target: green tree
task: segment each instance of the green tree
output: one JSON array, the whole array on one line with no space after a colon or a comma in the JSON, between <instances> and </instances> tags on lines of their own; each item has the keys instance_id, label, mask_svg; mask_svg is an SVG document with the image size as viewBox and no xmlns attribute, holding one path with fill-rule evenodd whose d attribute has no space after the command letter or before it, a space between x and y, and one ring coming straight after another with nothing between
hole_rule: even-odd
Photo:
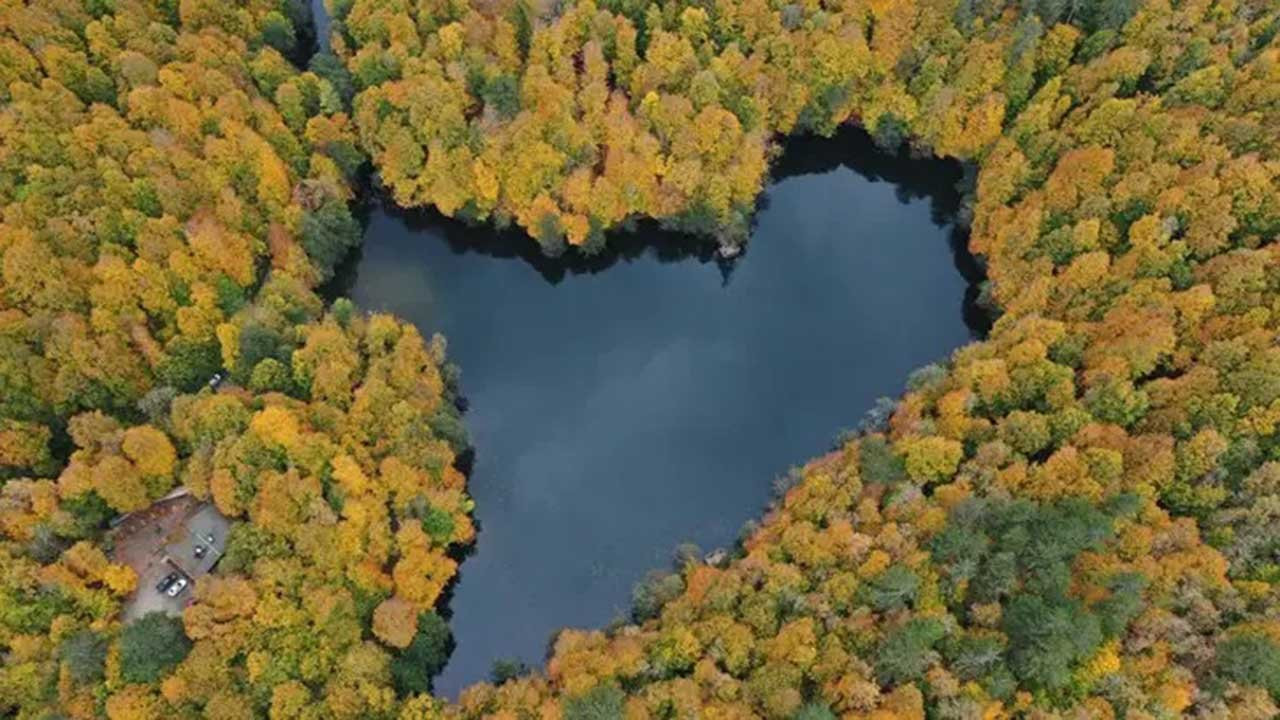
<instances>
[{"instance_id":1,"label":"green tree","mask_svg":"<svg viewBox=\"0 0 1280 720\"><path fill-rule=\"evenodd\" d=\"M59 646L58 657L67 667L73 681L78 684L84 685L94 683L103 678L108 644L105 638L92 630L82 629L68 636Z\"/></svg>"},{"instance_id":2,"label":"green tree","mask_svg":"<svg viewBox=\"0 0 1280 720\"><path fill-rule=\"evenodd\" d=\"M1280 645L1265 635L1254 632L1241 632L1218 644L1215 665L1216 674L1222 679L1243 685L1251 685L1265 688L1275 700L1280 701Z\"/></svg>"},{"instance_id":3,"label":"green tree","mask_svg":"<svg viewBox=\"0 0 1280 720\"><path fill-rule=\"evenodd\" d=\"M876 674L882 683L890 685L910 682L920 678L937 657L932 648L946 635L945 626L936 618L913 618L902 626L890 631L876 652L875 661Z\"/></svg>"},{"instance_id":4,"label":"green tree","mask_svg":"<svg viewBox=\"0 0 1280 720\"><path fill-rule=\"evenodd\" d=\"M624 693L614 685L598 685L591 690L581 695L563 700L563 720L622 720L625 697Z\"/></svg>"},{"instance_id":5,"label":"green tree","mask_svg":"<svg viewBox=\"0 0 1280 720\"><path fill-rule=\"evenodd\" d=\"M350 73L343 62L330 51L321 51L312 56L308 64L308 69L322 79L327 80L337 93L344 103L349 103L354 94L354 84Z\"/></svg>"},{"instance_id":6,"label":"green tree","mask_svg":"<svg viewBox=\"0 0 1280 720\"><path fill-rule=\"evenodd\" d=\"M264 43L272 47L281 53L287 55L295 49L297 39L294 27L287 17L276 11L271 11L264 16L261 25L261 36Z\"/></svg>"},{"instance_id":7,"label":"green tree","mask_svg":"<svg viewBox=\"0 0 1280 720\"><path fill-rule=\"evenodd\" d=\"M632 617L637 622L642 622L657 616L666 602L680 595L684 588L684 581L679 573L664 572L659 570L651 570L643 580L635 585L632 591Z\"/></svg>"},{"instance_id":8,"label":"green tree","mask_svg":"<svg viewBox=\"0 0 1280 720\"><path fill-rule=\"evenodd\" d=\"M803 706L794 716L793 720L836 720L837 717L826 704L816 701L812 701Z\"/></svg>"},{"instance_id":9,"label":"green tree","mask_svg":"<svg viewBox=\"0 0 1280 720\"><path fill-rule=\"evenodd\" d=\"M410 644L393 659L391 666L392 677L397 690L402 696L430 692L432 680L444 667L452 650L453 640L446 622L436 612L426 612L419 615L417 632Z\"/></svg>"},{"instance_id":10,"label":"green tree","mask_svg":"<svg viewBox=\"0 0 1280 720\"><path fill-rule=\"evenodd\" d=\"M530 669L528 665L519 659L507 658L501 658L494 661L490 670L490 681L496 684L501 684L529 673Z\"/></svg>"},{"instance_id":11,"label":"green tree","mask_svg":"<svg viewBox=\"0 0 1280 720\"><path fill-rule=\"evenodd\" d=\"M317 210L305 213L300 230L302 246L325 278L331 276L333 269L352 248L359 244L361 237L361 227L351 215L345 204L341 202L329 201L321 205Z\"/></svg>"},{"instance_id":12,"label":"green tree","mask_svg":"<svg viewBox=\"0 0 1280 720\"><path fill-rule=\"evenodd\" d=\"M269 357L262 360L254 368L249 380L249 388L256 392L285 392L291 387L291 374L288 368L277 359Z\"/></svg>"},{"instance_id":13,"label":"green tree","mask_svg":"<svg viewBox=\"0 0 1280 720\"><path fill-rule=\"evenodd\" d=\"M1104 639L1098 618L1086 612L1078 601L1071 599L1057 601L1024 594L1013 599L1005 610L1001 627L1009 639L1008 664L1023 685L1033 690L1060 691L1071 682L1071 673L1077 665L1092 656Z\"/></svg>"},{"instance_id":14,"label":"green tree","mask_svg":"<svg viewBox=\"0 0 1280 720\"><path fill-rule=\"evenodd\" d=\"M870 581L867 586L868 597L873 607L880 612L885 612L902 609L915 600L920 584L919 577L909 568L903 565L894 565Z\"/></svg>"},{"instance_id":15,"label":"green tree","mask_svg":"<svg viewBox=\"0 0 1280 720\"><path fill-rule=\"evenodd\" d=\"M126 682L147 683L158 680L185 658L191 647L191 640L185 635L182 620L159 611L153 611L127 625L120 636L120 662L121 676Z\"/></svg>"},{"instance_id":16,"label":"green tree","mask_svg":"<svg viewBox=\"0 0 1280 720\"><path fill-rule=\"evenodd\" d=\"M197 389L205 383L211 375L221 369L222 361L218 343L214 340L199 340L184 336L180 336L173 339L166 348L166 353L156 370L157 377L162 383L184 391L191 391Z\"/></svg>"}]
</instances>

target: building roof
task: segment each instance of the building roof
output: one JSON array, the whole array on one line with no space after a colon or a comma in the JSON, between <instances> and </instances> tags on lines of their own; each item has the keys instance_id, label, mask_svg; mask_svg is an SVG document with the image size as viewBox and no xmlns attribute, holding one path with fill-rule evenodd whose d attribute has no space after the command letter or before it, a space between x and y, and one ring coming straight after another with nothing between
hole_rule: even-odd
<instances>
[{"instance_id":1,"label":"building roof","mask_svg":"<svg viewBox=\"0 0 1280 720\"><path fill-rule=\"evenodd\" d=\"M226 518L211 504L205 504L185 518L163 549L166 559L189 576L194 578L208 573L221 557L225 549L229 524ZM199 545L206 548L202 557L196 557L196 549Z\"/></svg>"}]
</instances>

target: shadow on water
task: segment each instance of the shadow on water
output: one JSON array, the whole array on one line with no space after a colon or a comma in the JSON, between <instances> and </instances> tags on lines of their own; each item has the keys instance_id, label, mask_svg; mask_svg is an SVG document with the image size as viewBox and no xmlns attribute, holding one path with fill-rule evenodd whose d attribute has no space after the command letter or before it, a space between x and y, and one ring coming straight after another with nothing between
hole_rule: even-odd
<instances>
[{"instance_id":1,"label":"shadow on water","mask_svg":"<svg viewBox=\"0 0 1280 720\"><path fill-rule=\"evenodd\" d=\"M511 227L499 229L483 224L471 224L443 215L433 208L404 208L397 206L381 189L365 194L375 199L356 213L365 226L373 211L395 220L414 233L431 232L440 235L454 255L475 254L497 259L517 259L534 269L548 284L557 285L569 276L601 273L620 263L650 257L664 263L694 262L717 264L726 284L736 262L720 256L715 245L705 238L663 229L657 222L650 220L633 221L630 228L611 232L605 247L594 253L584 253L572 248L557 256L546 255L535 240L521 230ZM360 248L355 248L335 270L335 277L322 290L326 298L339 297L349 292L357 283L360 262L363 256Z\"/></svg>"},{"instance_id":2,"label":"shadow on water","mask_svg":"<svg viewBox=\"0 0 1280 720\"><path fill-rule=\"evenodd\" d=\"M713 263L719 268L723 284L729 284L735 267L750 253L750 241L736 257L724 258L709 238L668 230L652 219L632 221L627 228L610 232L606 246L594 253L584 253L572 248L558 256L548 256L527 233L512 227L501 229L446 217L433 208L400 208L382 190L368 187L355 214L365 228L374 212L393 218L413 233L433 232L440 235L454 255L473 253L493 258L517 259L533 268L548 284L559 285L567 276L601 273L616 265L648 257L663 263ZM960 218L963 198L960 187L965 181L964 167L956 161L933 157L921 158L910 156L905 145L895 153L881 150L864 130L847 124L831 138L800 136L783 140L781 155L772 167L771 186L794 177L825 174L844 166L871 182L891 184L899 203L928 200L933 224L951 228L949 243L957 271L968 282L962 310L965 323L977 337L985 337L993 322L989 312L980 305L980 285L985 279L981 264L968 248L969 231ZM335 269L334 277L319 290L326 301L349 295L357 283L363 248L355 247ZM767 189L758 199L755 219L770 206Z\"/></svg>"}]
</instances>

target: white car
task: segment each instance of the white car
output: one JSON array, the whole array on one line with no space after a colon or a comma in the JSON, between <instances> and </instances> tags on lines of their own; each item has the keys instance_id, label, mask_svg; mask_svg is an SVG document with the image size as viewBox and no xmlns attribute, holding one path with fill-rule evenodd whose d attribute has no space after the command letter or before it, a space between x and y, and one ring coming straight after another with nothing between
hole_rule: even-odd
<instances>
[{"instance_id":1,"label":"white car","mask_svg":"<svg viewBox=\"0 0 1280 720\"><path fill-rule=\"evenodd\" d=\"M188 577L181 576L169 586L165 592L170 597L175 597L185 590L189 583Z\"/></svg>"}]
</instances>

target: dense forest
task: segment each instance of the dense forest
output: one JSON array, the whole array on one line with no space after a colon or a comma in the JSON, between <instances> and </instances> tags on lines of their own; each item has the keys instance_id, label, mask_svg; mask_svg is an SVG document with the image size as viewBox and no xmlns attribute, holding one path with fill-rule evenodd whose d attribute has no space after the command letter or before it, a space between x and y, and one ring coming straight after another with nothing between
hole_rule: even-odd
<instances>
[{"instance_id":1,"label":"dense forest","mask_svg":"<svg viewBox=\"0 0 1280 720\"><path fill-rule=\"evenodd\" d=\"M464 445L442 339L428 341L395 317L362 314L343 300L326 309L316 289L360 234L348 206L362 161L346 111L351 84L336 57L317 55L304 72L293 64L309 44L307 13L279 2L68 2L6 3L0 10L0 250L2 262L0 369L0 568L0 714L25 718L72 717L155 718L167 714L248 717L327 704L340 714L385 711L395 702L392 678L398 666L402 688L427 688L415 661L444 631L432 608L457 568L451 551L474 536L463 478L453 464ZM119 607L138 582L132 568L110 563L101 541L109 518L145 507L179 485L212 502L234 522L218 575L199 585L181 623L157 614L122 627ZM224 367L231 385L216 394L205 383Z\"/></svg>"},{"instance_id":2,"label":"dense forest","mask_svg":"<svg viewBox=\"0 0 1280 720\"><path fill-rule=\"evenodd\" d=\"M591 2L336 0L329 52L314 54L307 9L286 0L9 0L0 12L0 713L20 718L796 718L1269 718L1280 714L1280 216L1280 11L1271 0L908 0ZM543 670L506 673L446 704L428 692L448 639L435 607L474 532L464 480L453 460L466 447L444 345L396 319L321 300L316 290L360 234L349 208L367 164L398 203L525 229L548 253L608 243L607 230L649 217L731 246L744 242L780 134L829 133L844 122L864 125L882 145L956 158L974 167L970 246L986 260L986 300L998 316L988 338L912 375L896 405L787 478L775 503L723 564L682 555L674 571L638 586L631 621L604 631L562 631ZM110 518L145 506L181 486L234 520L226 556L179 620L155 614L125 623L119 609L138 579L108 558L103 535ZM223 368L231 383L215 393L206 380Z\"/></svg>"}]
</instances>

